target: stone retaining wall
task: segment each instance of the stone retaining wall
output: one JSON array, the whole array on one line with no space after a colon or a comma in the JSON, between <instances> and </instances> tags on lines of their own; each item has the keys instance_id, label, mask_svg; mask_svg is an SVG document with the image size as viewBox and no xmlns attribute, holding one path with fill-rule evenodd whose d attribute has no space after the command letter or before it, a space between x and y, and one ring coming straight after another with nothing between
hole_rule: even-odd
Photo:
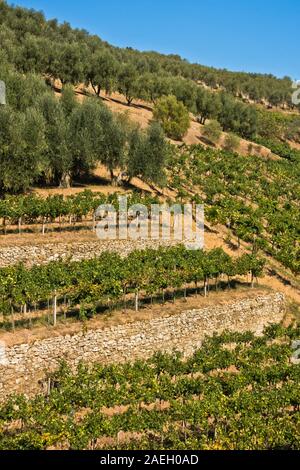
<instances>
[{"instance_id":1,"label":"stone retaining wall","mask_svg":"<svg viewBox=\"0 0 300 470\"><path fill-rule=\"evenodd\" d=\"M201 342L204 336L228 329L234 331L245 331L250 330L259 334L267 323L277 323L282 320L285 310L285 302L283 294L275 293L229 303L225 305L211 306L198 310L186 311L179 314L96 330L92 330L78 334L54 337L38 341L32 344L24 344L6 348L3 344L0 356L0 396L2 400L10 394L16 392L22 392L30 395L45 390L45 373L56 369L61 359L65 360L74 368L80 361L108 363L125 361L149 357L158 351L170 352L175 349L189 355L201 346Z\"/></svg>"},{"instance_id":2,"label":"stone retaining wall","mask_svg":"<svg viewBox=\"0 0 300 470\"><path fill-rule=\"evenodd\" d=\"M37 264L45 264L52 261L69 258L74 261L93 258L106 251L113 251L118 253L122 256L126 256L135 249L156 248L160 246L170 246L178 244L178 241L160 240L139 240L135 241L127 240L122 240L100 241L92 242L77 242L67 244L63 243L35 245L26 245L6 247L0 247L0 268L5 267L22 262L28 267Z\"/></svg>"}]
</instances>

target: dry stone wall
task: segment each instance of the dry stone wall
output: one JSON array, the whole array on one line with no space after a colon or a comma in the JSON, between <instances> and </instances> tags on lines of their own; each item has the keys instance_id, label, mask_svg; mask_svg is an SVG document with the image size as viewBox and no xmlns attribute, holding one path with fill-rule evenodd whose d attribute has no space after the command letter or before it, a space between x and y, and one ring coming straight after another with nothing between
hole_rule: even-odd
<instances>
[{"instance_id":1,"label":"dry stone wall","mask_svg":"<svg viewBox=\"0 0 300 470\"><path fill-rule=\"evenodd\" d=\"M37 264L45 264L52 261L69 258L73 261L79 261L96 257L106 251L113 251L118 253L122 256L126 256L132 251L136 249L157 248L160 246L169 246L178 244L178 241L160 240L138 240L134 241L128 240L118 240L100 241L92 242L82 242L65 244L65 243L34 245L27 245L4 247L0 248L0 268L5 267L22 262L28 267Z\"/></svg>"},{"instance_id":2,"label":"dry stone wall","mask_svg":"<svg viewBox=\"0 0 300 470\"><path fill-rule=\"evenodd\" d=\"M0 396L2 400L12 393L24 393L30 395L45 390L46 384L45 376L47 372L55 370L63 358L74 368L81 361L107 363L120 362L149 357L158 351L170 352L174 350L180 351L188 356L201 347L201 343L205 335L211 335L215 332L220 332L226 329L233 331L246 331L250 330L256 333L260 333L266 324L280 322L284 316L285 308L284 295L277 293L272 293L261 296L249 298L226 304L187 311L167 317L156 318L97 330L91 330L77 334L73 336L68 335L39 340L32 344L23 344L6 348L3 344L0 356Z\"/></svg>"}]
</instances>

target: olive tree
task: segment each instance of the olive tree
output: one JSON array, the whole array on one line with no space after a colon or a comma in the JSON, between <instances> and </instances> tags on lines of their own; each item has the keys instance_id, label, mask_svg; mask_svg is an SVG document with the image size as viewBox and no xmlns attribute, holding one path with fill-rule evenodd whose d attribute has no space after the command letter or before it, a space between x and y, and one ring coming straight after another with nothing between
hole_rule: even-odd
<instances>
[{"instance_id":1,"label":"olive tree","mask_svg":"<svg viewBox=\"0 0 300 470\"><path fill-rule=\"evenodd\" d=\"M184 104L178 101L174 95L168 95L170 96L165 96L159 99L156 104L153 113L154 120L160 123L167 136L172 139L177 140L181 140L187 132L190 126L190 120L189 113L188 109L184 105Z\"/></svg>"},{"instance_id":2,"label":"olive tree","mask_svg":"<svg viewBox=\"0 0 300 470\"><path fill-rule=\"evenodd\" d=\"M107 93L112 91L116 85L117 77L119 68L117 62L111 53L107 51L98 50L92 55L90 63L88 67L87 74L88 81L91 85L96 95L99 97L103 88Z\"/></svg>"}]
</instances>

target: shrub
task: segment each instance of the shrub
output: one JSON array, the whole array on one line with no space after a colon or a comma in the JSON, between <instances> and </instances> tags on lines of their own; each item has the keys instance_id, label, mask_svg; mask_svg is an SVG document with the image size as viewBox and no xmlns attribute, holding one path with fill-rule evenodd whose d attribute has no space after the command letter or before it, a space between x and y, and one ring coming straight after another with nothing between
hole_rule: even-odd
<instances>
[{"instance_id":1,"label":"shrub","mask_svg":"<svg viewBox=\"0 0 300 470\"><path fill-rule=\"evenodd\" d=\"M254 145L251 143L249 143L248 147L248 151L251 156L254 149Z\"/></svg>"},{"instance_id":2,"label":"shrub","mask_svg":"<svg viewBox=\"0 0 300 470\"><path fill-rule=\"evenodd\" d=\"M228 133L225 139L225 149L229 151L234 152L238 149L240 144L240 140L239 137L232 133Z\"/></svg>"},{"instance_id":3,"label":"shrub","mask_svg":"<svg viewBox=\"0 0 300 470\"><path fill-rule=\"evenodd\" d=\"M175 96L169 95L171 96L165 96L158 100L153 112L154 118L157 121L161 124L167 136L175 140L181 140L188 130L190 126L190 121L189 112L182 102L178 101Z\"/></svg>"},{"instance_id":4,"label":"shrub","mask_svg":"<svg viewBox=\"0 0 300 470\"><path fill-rule=\"evenodd\" d=\"M204 126L204 130L203 135L210 141L215 144L218 142L221 136L222 132L222 128L219 122L215 120L212 120Z\"/></svg>"}]
</instances>

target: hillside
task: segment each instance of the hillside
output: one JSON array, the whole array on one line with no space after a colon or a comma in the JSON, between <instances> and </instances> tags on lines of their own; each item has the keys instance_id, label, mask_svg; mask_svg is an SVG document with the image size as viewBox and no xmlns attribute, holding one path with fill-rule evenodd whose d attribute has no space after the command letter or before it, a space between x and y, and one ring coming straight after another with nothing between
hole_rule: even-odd
<instances>
[{"instance_id":1,"label":"hillside","mask_svg":"<svg viewBox=\"0 0 300 470\"><path fill-rule=\"evenodd\" d=\"M147 128L153 119L153 104L143 100L135 100L133 105L129 107L124 96L122 94L115 92L108 95L104 92L101 92L100 95L107 107L116 113L124 113L129 116L129 118L143 128ZM201 144L206 146L205 140L203 134L204 126L198 122L195 116L191 112L191 123L186 135L184 135L182 141L175 141L170 139L172 143L180 145L183 142L188 145L192 145ZM276 158L276 156L272 154L271 150L263 146L257 146L254 142L241 138L236 152L245 156L249 156L249 145L253 145L253 155L260 155L264 157ZM91 95L91 88L86 89L84 86L80 86L76 88L77 98L81 103L83 101L87 93ZM225 140L228 133L223 132L219 141L216 147L221 149L225 147ZM56 94L60 97L60 92ZM56 88L60 85L57 83Z\"/></svg>"},{"instance_id":2,"label":"hillside","mask_svg":"<svg viewBox=\"0 0 300 470\"><path fill-rule=\"evenodd\" d=\"M30 10L10 6L1 1L1 36L0 76L6 83L8 113L3 108L1 114L2 127L6 132L2 137L2 147L7 149L0 162L0 193L26 191L35 184L68 185L72 181L95 169L99 162L108 168L112 178L117 167L130 173L132 177L154 180L159 178L162 168L158 166L159 154L146 170L131 155L131 162L127 161L136 144L132 141L130 150L124 155L124 140L141 139L141 134L128 134L130 123L125 123L126 119L110 115L108 110L121 111L127 110L133 121L143 128L152 120L152 110L155 116L165 100L170 100L190 123L184 129L173 132L166 129L168 119L162 117L157 119L170 139L183 141L187 144L208 143L206 132L210 131L209 126L218 123L221 133L214 146L223 148L230 146L243 155L253 154L266 156L272 154L295 161L300 155L281 142L291 142L296 145L300 142L298 109L290 101L293 92L291 80L287 79L280 80L268 75L243 74L220 71L189 63L176 56L165 56L154 53L140 53L129 48L125 49L114 48L97 37L75 29L65 23L61 25L54 21L46 21L43 15ZM94 100L85 101L81 110L75 106L70 90L82 83ZM62 87L65 98L59 107L49 96ZM160 138L156 126L149 126L148 142ZM99 123L111 123L103 130L106 134L105 144L100 134ZM115 142L114 156L108 155L109 139ZM272 100L274 109L260 103ZM21 154L26 151L26 165ZM29 137L33 125L36 131ZM85 134L84 143L78 137ZM108 106L100 108L100 101ZM253 97L247 100L247 93ZM12 139L5 140L10 135Z\"/></svg>"},{"instance_id":3,"label":"hillside","mask_svg":"<svg viewBox=\"0 0 300 470\"><path fill-rule=\"evenodd\" d=\"M254 243L253 251L259 250L273 257L297 275L299 271L297 229L298 207L299 134L297 109L287 103L285 91L290 82L266 75L242 74L210 69L183 61L179 57L114 48L85 32L72 29L70 25L45 20L42 14L19 8L13 8L1 2L1 31L8 34L0 60L0 70L7 83L7 106L0 109L2 126L7 131L1 136L0 189L2 195L34 192L43 195L80 195L80 188L113 195L116 184L121 192L136 190L172 200L205 202L208 208L207 223L231 226L231 235L247 243ZM180 140L174 140L163 118L156 118L159 101L174 94L173 104L188 116L189 124L185 131L179 132ZM14 210L7 211L4 201L2 213L3 224L18 222L19 227L40 217L44 209L39 207L39 215L33 215L37 209L22 209L22 198L16 198ZM270 101L270 97L258 91L261 84L270 86L274 109L266 109L260 101ZM245 86L250 86L253 93L257 84L258 99L247 97ZM188 147L199 145L199 161ZM229 213L233 206L238 216L232 223ZM250 178L248 182L242 179L241 171ZM217 137L213 136L213 126L217 126ZM281 94L281 100L274 100L277 93ZM198 168L206 174L197 175ZM51 220L53 215L47 215L43 218ZM213 160L217 166L211 167Z\"/></svg>"},{"instance_id":4,"label":"hillside","mask_svg":"<svg viewBox=\"0 0 300 470\"><path fill-rule=\"evenodd\" d=\"M190 63L179 56L114 47L98 37L56 20L46 20L43 13L12 6L0 0L0 80L6 84L0 107L0 450L187 450L300 450L299 419L299 366L295 346L299 340L300 300L300 107L292 102L292 80L269 75L234 72ZM200 246L187 228L203 229L204 245ZM119 195L126 196L128 211L120 207ZM204 221L199 219L199 206L204 207ZM183 209L191 215L187 224Z\"/></svg>"},{"instance_id":5,"label":"hillside","mask_svg":"<svg viewBox=\"0 0 300 470\"><path fill-rule=\"evenodd\" d=\"M186 358L178 354L157 354L148 359L123 364L94 366L79 365L74 372L65 362L55 373L48 374L48 393L34 398L14 397L6 404L0 405L0 449L29 450L106 450L113 454L113 450L165 450L169 449L196 450L286 450L299 449L298 403L299 387L299 366L290 362L290 344L300 331L296 329L272 326L265 329L264 333L259 339L251 332L227 332L204 340L202 347Z\"/></svg>"},{"instance_id":6,"label":"hillside","mask_svg":"<svg viewBox=\"0 0 300 470\"><path fill-rule=\"evenodd\" d=\"M283 108L294 107L291 102L291 90L292 82L290 78L279 79L269 74L260 74L236 73L225 70L219 70L199 64L192 64L177 55L165 55L154 52L146 52L142 53L129 47L125 49L117 48L83 30L74 29L67 23L59 24L56 20L46 21L42 13L17 7L13 8L7 5L5 1L1 1L0 14L2 53L9 53L10 62L15 64L20 71L27 72L45 73L60 79L65 83L70 81L74 83L84 81L79 79L89 77L96 93L102 88L108 88L112 87L111 72L118 70L118 64L124 64L136 69L129 71L133 80L129 86L137 95L140 91L141 83L147 84L147 94L157 95L160 86L165 89L164 77L181 77L200 86L216 90L223 90L244 101L262 103L267 107L279 106ZM97 68L98 64L104 68L103 85L98 79L101 74ZM123 87L128 90L129 81L125 81Z\"/></svg>"}]
</instances>

